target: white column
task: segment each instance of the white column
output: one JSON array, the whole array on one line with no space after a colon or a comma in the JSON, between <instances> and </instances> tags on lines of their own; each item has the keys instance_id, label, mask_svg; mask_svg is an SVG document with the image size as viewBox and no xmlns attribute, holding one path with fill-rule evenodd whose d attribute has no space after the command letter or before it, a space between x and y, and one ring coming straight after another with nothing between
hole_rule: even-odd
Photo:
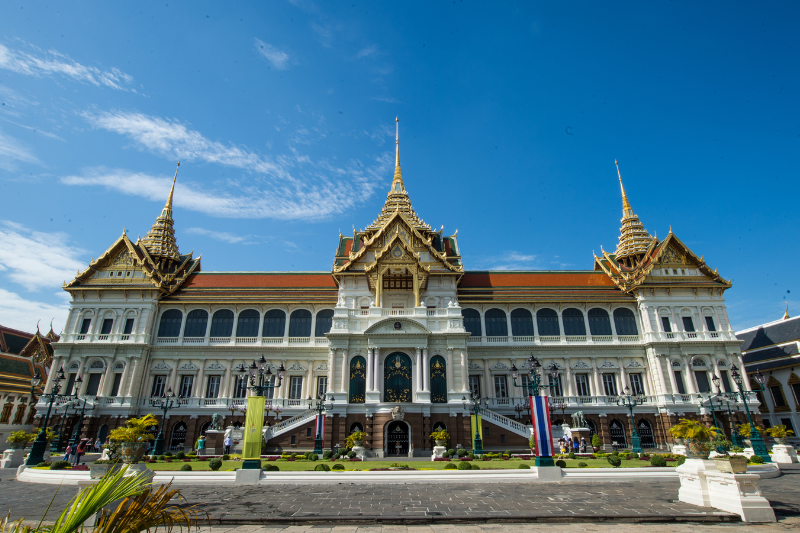
<instances>
[{"instance_id":1,"label":"white column","mask_svg":"<svg viewBox=\"0 0 800 533\"><path fill-rule=\"evenodd\" d=\"M136 371L139 364L139 358L135 358L131 357L125 367L125 375L123 375L123 382L127 384L126 389L124 396L132 396L133 388L133 383L136 379ZM129 372L129 367L132 367ZM144 372L143 374L143 380L144 378Z\"/></svg>"},{"instance_id":2,"label":"white column","mask_svg":"<svg viewBox=\"0 0 800 533\"><path fill-rule=\"evenodd\" d=\"M415 371L413 375L414 381L412 387L415 392L419 392L423 390L422 379L422 348L416 348L415 367Z\"/></svg>"},{"instance_id":3,"label":"white column","mask_svg":"<svg viewBox=\"0 0 800 533\"><path fill-rule=\"evenodd\" d=\"M461 349L461 372L462 392L468 392L468 384L467 361L467 355L466 350Z\"/></svg>"},{"instance_id":4,"label":"white column","mask_svg":"<svg viewBox=\"0 0 800 533\"><path fill-rule=\"evenodd\" d=\"M684 364L684 378L685 384L687 388L687 393L692 394L697 394L697 389L692 369L691 361L689 357L683 356Z\"/></svg>"},{"instance_id":5,"label":"white column","mask_svg":"<svg viewBox=\"0 0 800 533\"><path fill-rule=\"evenodd\" d=\"M54 379L57 374L63 363L63 357L58 356L54 358L52 365L51 364L49 375L47 376L47 380L45 390L46 393L50 393L52 389ZM62 389L61 392L63 392L64 380L61 385Z\"/></svg>"},{"instance_id":6,"label":"white column","mask_svg":"<svg viewBox=\"0 0 800 533\"><path fill-rule=\"evenodd\" d=\"M569 358L565 358L565 378L566 383L562 383L562 387L566 396L575 396L575 384L570 363Z\"/></svg>"},{"instance_id":7,"label":"white column","mask_svg":"<svg viewBox=\"0 0 800 533\"><path fill-rule=\"evenodd\" d=\"M104 357L103 359L105 367L101 377L100 383L98 385L96 396L105 396L106 381L110 381L107 378L111 372L111 366L110 362L112 358L110 357Z\"/></svg>"},{"instance_id":8,"label":"white column","mask_svg":"<svg viewBox=\"0 0 800 533\"><path fill-rule=\"evenodd\" d=\"M347 393L347 387L349 386L348 379L348 353L347 349L342 349L341 366L341 381L339 391L341 393ZM344 399L347 401L347 398Z\"/></svg>"},{"instance_id":9,"label":"white column","mask_svg":"<svg viewBox=\"0 0 800 533\"><path fill-rule=\"evenodd\" d=\"M372 391L374 383L374 356L375 348L368 348L367 354L367 358L366 385L367 391Z\"/></svg>"},{"instance_id":10,"label":"white column","mask_svg":"<svg viewBox=\"0 0 800 533\"><path fill-rule=\"evenodd\" d=\"M494 387L491 381L491 375L489 367L489 363L488 359L483 359L483 366L484 364L483 372L485 387L483 391L483 395L488 397L490 392L494 397Z\"/></svg>"},{"instance_id":11,"label":"white column","mask_svg":"<svg viewBox=\"0 0 800 533\"><path fill-rule=\"evenodd\" d=\"M306 397L310 397L316 399L317 396L316 391L316 387L314 381L313 367L314 361L310 360L307 360L308 367L306 371Z\"/></svg>"},{"instance_id":12,"label":"white column","mask_svg":"<svg viewBox=\"0 0 800 533\"><path fill-rule=\"evenodd\" d=\"M447 349L446 356L446 370L447 388L448 392L455 390L453 379L454 374L452 366L453 364L452 349Z\"/></svg>"},{"instance_id":13,"label":"white column","mask_svg":"<svg viewBox=\"0 0 800 533\"><path fill-rule=\"evenodd\" d=\"M381 357L380 349L376 347L374 358L375 356L374 373L374 385L373 390L378 392L382 394L383 390L382 386L384 373L384 363L382 355Z\"/></svg>"},{"instance_id":14,"label":"white column","mask_svg":"<svg viewBox=\"0 0 800 533\"><path fill-rule=\"evenodd\" d=\"M677 383L675 376L674 369L672 366L672 362L670 358L665 358L665 362L667 366L668 377L670 381L671 389L672 394L678 394L678 390Z\"/></svg>"},{"instance_id":15,"label":"white column","mask_svg":"<svg viewBox=\"0 0 800 533\"><path fill-rule=\"evenodd\" d=\"M227 361L226 369L224 375L220 397L225 398L229 398L232 396L231 383L231 370L233 363L232 359Z\"/></svg>"},{"instance_id":16,"label":"white column","mask_svg":"<svg viewBox=\"0 0 800 533\"><path fill-rule=\"evenodd\" d=\"M206 363L205 359L202 359L199 364L199 369L197 375L197 382L194 387L193 393L192 397L197 397L199 398L204 397L205 391L205 385L204 381L205 373L205 367Z\"/></svg>"},{"instance_id":17,"label":"white column","mask_svg":"<svg viewBox=\"0 0 800 533\"><path fill-rule=\"evenodd\" d=\"M422 370L421 368L423 379L423 391L429 392L429 364L428 349L423 347L423 357Z\"/></svg>"},{"instance_id":18,"label":"white column","mask_svg":"<svg viewBox=\"0 0 800 533\"><path fill-rule=\"evenodd\" d=\"M594 389L593 396L599 396L604 395L605 392L602 386L602 382L600 372L597 367L596 360L592 357L591 363L593 380L594 384Z\"/></svg>"},{"instance_id":19,"label":"white column","mask_svg":"<svg viewBox=\"0 0 800 533\"><path fill-rule=\"evenodd\" d=\"M335 391L334 381L335 373L335 350L330 348L329 352L328 363L327 386L326 395Z\"/></svg>"}]
</instances>

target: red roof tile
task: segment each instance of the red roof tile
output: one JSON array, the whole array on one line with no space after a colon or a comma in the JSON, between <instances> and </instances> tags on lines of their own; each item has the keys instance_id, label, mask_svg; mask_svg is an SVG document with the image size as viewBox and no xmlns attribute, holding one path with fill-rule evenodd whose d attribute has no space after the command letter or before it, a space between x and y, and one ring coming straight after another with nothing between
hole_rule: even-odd
<instances>
[{"instance_id":1,"label":"red roof tile","mask_svg":"<svg viewBox=\"0 0 800 533\"><path fill-rule=\"evenodd\" d=\"M337 288L336 284L330 273L308 273L304 272L294 273L283 272L275 273L229 273L201 272L190 276L180 289L251 288Z\"/></svg>"},{"instance_id":2,"label":"red roof tile","mask_svg":"<svg viewBox=\"0 0 800 533\"><path fill-rule=\"evenodd\" d=\"M604 273L600 271L583 271L581 272L467 272L462 278L458 288L507 287L596 287L600 286L615 287L613 281Z\"/></svg>"}]
</instances>

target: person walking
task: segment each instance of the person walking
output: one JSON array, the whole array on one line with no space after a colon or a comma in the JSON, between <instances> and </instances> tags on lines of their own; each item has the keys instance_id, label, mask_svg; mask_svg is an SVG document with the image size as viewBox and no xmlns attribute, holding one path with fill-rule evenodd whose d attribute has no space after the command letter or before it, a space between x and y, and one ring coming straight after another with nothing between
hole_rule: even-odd
<instances>
[{"instance_id":1,"label":"person walking","mask_svg":"<svg viewBox=\"0 0 800 533\"><path fill-rule=\"evenodd\" d=\"M585 438L581 438L581 443L580 441L581 447L581 453L586 453L587 447L587 440L586 442Z\"/></svg>"},{"instance_id":2,"label":"person walking","mask_svg":"<svg viewBox=\"0 0 800 533\"><path fill-rule=\"evenodd\" d=\"M81 440L76 449L74 464L79 466L81 456L85 454L87 444L86 440Z\"/></svg>"},{"instance_id":3,"label":"person walking","mask_svg":"<svg viewBox=\"0 0 800 533\"><path fill-rule=\"evenodd\" d=\"M574 451L575 453L579 453L579 441L577 437L574 437L573 445Z\"/></svg>"},{"instance_id":4,"label":"person walking","mask_svg":"<svg viewBox=\"0 0 800 533\"><path fill-rule=\"evenodd\" d=\"M232 440L230 436L226 436L223 442L224 448L224 454L230 454L230 447L231 449Z\"/></svg>"},{"instance_id":5,"label":"person walking","mask_svg":"<svg viewBox=\"0 0 800 533\"><path fill-rule=\"evenodd\" d=\"M65 454L63 460L68 462L70 461L70 457L72 453L72 446L70 445L68 445L65 451Z\"/></svg>"},{"instance_id":6,"label":"person walking","mask_svg":"<svg viewBox=\"0 0 800 533\"><path fill-rule=\"evenodd\" d=\"M102 443L98 436L95 442L94 446L95 450L95 452L100 452L102 447Z\"/></svg>"}]
</instances>

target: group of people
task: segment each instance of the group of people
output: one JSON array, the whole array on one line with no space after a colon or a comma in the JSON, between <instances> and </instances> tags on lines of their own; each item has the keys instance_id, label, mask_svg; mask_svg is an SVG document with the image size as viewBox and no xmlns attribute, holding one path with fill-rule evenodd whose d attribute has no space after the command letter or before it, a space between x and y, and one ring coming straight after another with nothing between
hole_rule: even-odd
<instances>
[{"instance_id":1,"label":"group of people","mask_svg":"<svg viewBox=\"0 0 800 533\"><path fill-rule=\"evenodd\" d=\"M89 439L81 439L79 443L74 445L68 445L65 451L64 460L76 465L80 464L81 457L88 452L98 452L102 451L103 443L99 438L95 440Z\"/></svg>"},{"instance_id":2,"label":"group of people","mask_svg":"<svg viewBox=\"0 0 800 533\"><path fill-rule=\"evenodd\" d=\"M577 436L571 438L565 435L564 437L559 438L560 453L563 454L571 452L578 453L586 453L588 444L585 438L580 438L580 441Z\"/></svg>"}]
</instances>

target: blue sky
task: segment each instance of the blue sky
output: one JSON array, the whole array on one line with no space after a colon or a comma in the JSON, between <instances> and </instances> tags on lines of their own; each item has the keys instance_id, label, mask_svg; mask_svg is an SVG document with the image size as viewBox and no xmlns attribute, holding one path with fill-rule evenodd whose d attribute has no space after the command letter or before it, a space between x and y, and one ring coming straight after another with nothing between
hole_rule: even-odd
<instances>
[{"instance_id":1,"label":"blue sky","mask_svg":"<svg viewBox=\"0 0 800 533\"><path fill-rule=\"evenodd\" d=\"M170 2L161 3L77 2L69 6L3 2L0 17L0 323L27 330L54 318L57 331L65 318L67 296L59 287L109 246L126 227L129 235L145 234L163 206L177 160L182 161L174 204L179 249L203 254L203 270L330 270L339 233L369 225L381 208L392 177L395 115L400 115L401 163L414 208L430 224L458 234L466 269L592 269L592 252L615 249L622 207L613 159L618 159L630 201L647 229L664 238L670 229L734 285L725 295L734 327L742 328L781 317L786 300L800 314L797 292L798 160L800 133L799 3L663 2L631 3L337 2Z\"/></svg>"}]
</instances>

